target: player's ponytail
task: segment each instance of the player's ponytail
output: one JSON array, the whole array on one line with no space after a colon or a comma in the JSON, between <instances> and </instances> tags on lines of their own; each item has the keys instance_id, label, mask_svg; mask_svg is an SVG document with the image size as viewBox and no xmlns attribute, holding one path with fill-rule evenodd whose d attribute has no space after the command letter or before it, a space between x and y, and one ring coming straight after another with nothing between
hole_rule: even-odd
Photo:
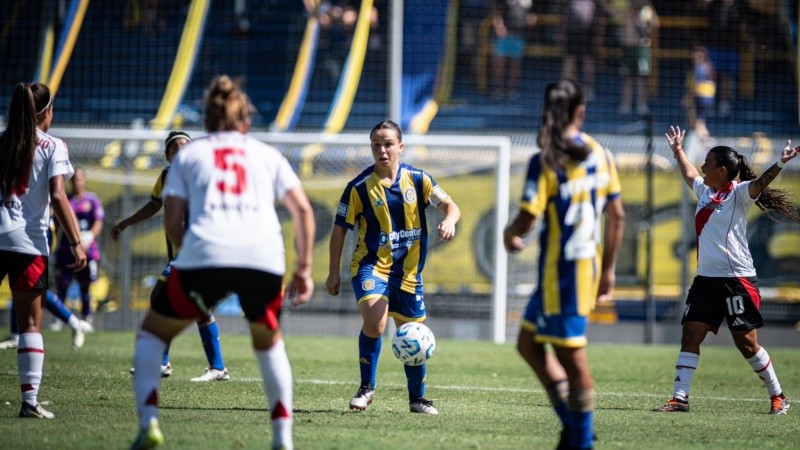
<instances>
[{"instance_id":1,"label":"player's ponytail","mask_svg":"<svg viewBox=\"0 0 800 450\"><path fill-rule=\"evenodd\" d=\"M790 220L800 222L800 212L793 206L789 193L783 190L766 187L762 190L758 200L755 203L771 220L778 221L770 212L770 210L779 212ZM738 176L741 181L755 180L757 176L748 164L746 158L731 148L726 146L717 146L708 151L715 156L717 166L726 168L729 180L733 180Z\"/></svg>"},{"instance_id":2,"label":"player's ponytail","mask_svg":"<svg viewBox=\"0 0 800 450\"><path fill-rule=\"evenodd\" d=\"M219 75L213 79L205 94L206 100L205 123L206 131L210 132L221 131L242 130L249 122L251 115L256 112L248 97L241 88L239 84L226 75Z\"/></svg>"},{"instance_id":3,"label":"player's ponytail","mask_svg":"<svg viewBox=\"0 0 800 450\"><path fill-rule=\"evenodd\" d=\"M545 93L545 102L542 117L542 123L539 130L537 141L542 153L542 162L555 169L563 166L567 156L582 162L589 155L590 151L586 145L569 139L565 135L565 131L573 120L577 108L584 103L584 95L579 84L571 80L564 79L548 84Z\"/></svg>"},{"instance_id":4,"label":"player's ponytail","mask_svg":"<svg viewBox=\"0 0 800 450\"><path fill-rule=\"evenodd\" d=\"M26 191L28 178L35 148L37 141L37 125L42 119L43 115L52 104L49 88L41 83L34 83L20 82L15 85L9 106L7 127L0 137L0 192L4 196L11 194L21 194Z\"/></svg>"}]
</instances>

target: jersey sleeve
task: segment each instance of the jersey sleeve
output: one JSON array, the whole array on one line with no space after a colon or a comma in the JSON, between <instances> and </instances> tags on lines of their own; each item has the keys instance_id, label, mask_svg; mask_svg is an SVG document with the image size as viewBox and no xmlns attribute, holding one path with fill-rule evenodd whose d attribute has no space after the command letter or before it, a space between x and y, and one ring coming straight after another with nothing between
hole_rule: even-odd
<instances>
[{"instance_id":1,"label":"jersey sleeve","mask_svg":"<svg viewBox=\"0 0 800 450\"><path fill-rule=\"evenodd\" d=\"M295 188L301 186L300 180L285 157L281 156L281 162L277 170L275 185L275 190L277 198L282 200L285 197L286 193Z\"/></svg>"},{"instance_id":2,"label":"jersey sleeve","mask_svg":"<svg viewBox=\"0 0 800 450\"><path fill-rule=\"evenodd\" d=\"M695 196L698 200L702 196L705 189L706 189L706 185L705 185L702 177L699 176L694 178L693 183L693 191L695 194Z\"/></svg>"},{"instance_id":3,"label":"jersey sleeve","mask_svg":"<svg viewBox=\"0 0 800 450\"><path fill-rule=\"evenodd\" d=\"M74 173L74 169L69 159L67 147L63 140L53 138L54 144L54 150L49 161L48 168L48 178L51 178L62 175L66 178L71 178Z\"/></svg>"},{"instance_id":4,"label":"jersey sleeve","mask_svg":"<svg viewBox=\"0 0 800 450\"><path fill-rule=\"evenodd\" d=\"M605 156L608 164L609 182L607 196L608 200L613 200L618 199L621 195L621 183L614 159L613 154L609 150L605 150Z\"/></svg>"},{"instance_id":5,"label":"jersey sleeve","mask_svg":"<svg viewBox=\"0 0 800 450\"><path fill-rule=\"evenodd\" d=\"M103 221L105 217L105 212L101 200L95 194L91 198L93 209L93 213L95 221Z\"/></svg>"},{"instance_id":6,"label":"jersey sleeve","mask_svg":"<svg viewBox=\"0 0 800 450\"><path fill-rule=\"evenodd\" d=\"M341 198L337 209L337 213L335 219L335 224L351 230L355 228L356 222L363 210L363 205L355 187L349 183Z\"/></svg>"},{"instance_id":7,"label":"jersey sleeve","mask_svg":"<svg viewBox=\"0 0 800 450\"><path fill-rule=\"evenodd\" d=\"M531 159L527 173L522 197L520 206L520 210L527 212L535 217L540 216L546 208L550 190L549 181L541 162L539 155L534 155Z\"/></svg>"},{"instance_id":8,"label":"jersey sleeve","mask_svg":"<svg viewBox=\"0 0 800 450\"><path fill-rule=\"evenodd\" d=\"M153 187L151 195L151 200L159 203L163 203L162 196L165 181L167 177L168 172L168 168L165 168L161 173L157 179Z\"/></svg>"},{"instance_id":9,"label":"jersey sleeve","mask_svg":"<svg viewBox=\"0 0 800 450\"><path fill-rule=\"evenodd\" d=\"M437 207L444 201L450 197L440 186L431 175L423 171L422 174L423 180L423 198L426 205L430 203Z\"/></svg>"},{"instance_id":10,"label":"jersey sleeve","mask_svg":"<svg viewBox=\"0 0 800 450\"><path fill-rule=\"evenodd\" d=\"M175 158L166 179L162 194L162 199L170 196L177 197L184 199L188 198L188 188L184 173L183 164L180 162L183 160L181 152Z\"/></svg>"},{"instance_id":11,"label":"jersey sleeve","mask_svg":"<svg viewBox=\"0 0 800 450\"><path fill-rule=\"evenodd\" d=\"M737 202L745 206L749 206L756 202L760 196L754 199L750 197L749 190L749 185L754 180L747 180L737 184L734 189L736 194Z\"/></svg>"}]
</instances>

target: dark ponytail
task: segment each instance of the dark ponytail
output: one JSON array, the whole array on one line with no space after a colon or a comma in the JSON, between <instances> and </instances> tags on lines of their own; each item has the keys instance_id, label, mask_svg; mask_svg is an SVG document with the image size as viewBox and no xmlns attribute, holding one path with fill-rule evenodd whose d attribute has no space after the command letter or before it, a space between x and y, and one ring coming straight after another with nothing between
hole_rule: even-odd
<instances>
[{"instance_id":1,"label":"dark ponytail","mask_svg":"<svg viewBox=\"0 0 800 450\"><path fill-rule=\"evenodd\" d=\"M9 106L7 127L0 137L0 192L4 197L13 194L21 194L26 191L28 178L35 148L37 141L37 125L52 102L49 89L41 83L31 83L21 82L15 86Z\"/></svg>"},{"instance_id":2,"label":"dark ponytail","mask_svg":"<svg viewBox=\"0 0 800 450\"><path fill-rule=\"evenodd\" d=\"M545 100L542 117L542 123L538 134L537 141L542 153L541 157L544 164L554 168L562 167L568 157L582 162L588 157L590 150L585 144L573 141L564 135L566 129L572 121L577 108L584 103L584 96L581 86L572 80L564 79L549 84L545 91Z\"/></svg>"},{"instance_id":3,"label":"dark ponytail","mask_svg":"<svg viewBox=\"0 0 800 450\"><path fill-rule=\"evenodd\" d=\"M770 210L778 212L793 221L800 222L800 212L792 205L791 197L788 192L783 190L765 187L755 204L772 220L777 221L775 217L770 214ZM749 166L745 157L729 147L723 146L718 146L711 149L710 153L714 154L717 166L726 168L729 180L733 180L738 176L741 181L748 181L758 178L750 166Z\"/></svg>"}]
</instances>

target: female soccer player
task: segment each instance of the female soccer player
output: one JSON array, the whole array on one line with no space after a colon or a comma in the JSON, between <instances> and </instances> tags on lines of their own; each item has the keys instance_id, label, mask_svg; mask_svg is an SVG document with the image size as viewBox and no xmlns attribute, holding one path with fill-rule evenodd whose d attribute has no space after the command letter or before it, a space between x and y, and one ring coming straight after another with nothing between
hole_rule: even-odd
<instances>
[{"instance_id":1,"label":"female soccer player","mask_svg":"<svg viewBox=\"0 0 800 450\"><path fill-rule=\"evenodd\" d=\"M363 323L359 338L360 386L350 402L350 409L363 410L372 402L375 393L377 369L381 348L381 338L390 315L398 327L407 322L423 322L426 318L421 274L426 261L428 234L426 223L426 208L431 202L446 215L437 229L440 240L450 241L455 234L455 226L460 217L460 210L451 197L424 171L400 162L399 158L403 150L402 131L396 123L386 120L376 125L370 133L371 147L374 164L362 172L347 185L341 198L330 240L330 264L326 287L330 295L339 295L341 280L339 269L346 233L357 226L359 231L357 248L351 262L352 284ZM424 398L425 390L426 364L418 366L404 365L408 387L410 411L416 413L439 414L432 402Z\"/></svg>"},{"instance_id":2,"label":"female soccer player","mask_svg":"<svg viewBox=\"0 0 800 450\"><path fill-rule=\"evenodd\" d=\"M749 211L753 204L766 211L776 211L795 221L800 221L800 215L790 202L786 191L768 188L785 164L800 154L800 146L792 148L789 140L778 160L759 177L752 171L744 157L730 147L718 146L710 149L701 168L702 178L681 147L686 132L678 127L670 127L666 137L676 159L685 183L693 190L699 201L696 209L695 222L698 246L698 265L697 274L688 293L682 321L681 349L677 359L673 396L666 404L653 410L660 412L688 412L690 386L699 362L701 344L709 331L717 333L722 320L726 320L735 345L764 384L771 398L770 414L785 415L790 405L782 390L769 355L765 349L759 345L757 329L765 325L759 311L760 297L756 272L748 245L746 225Z\"/></svg>"},{"instance_id":3,"label":"female soccer player","mask_svg":"<svg viewBox=\"0 0 800 450\"><path fill-rule=\"evenodd\" d=\"M62 232L58 241L58 247L56 251L56 263L57 294L59 298L66 299L67 291L72 281L76 280L79 287L82 305L81 312L84 320L93 325L92 301L90 291L91 284L97 280L99 273L100 250L95 237L99 235L103 228L105 214L101 202L95 193L86 190L86 173L84 169L77 166L71 181L72 187L69 197L71 207L78 220L81 236L81 242L86 250L88 261L87 270L75 272L71 267L74 258L71 252L69 241Z\"/></svg>"},{"instance_id":4,"label":"female soccer player","mask_svg":"<svg viewBox=\"0 0 800 450\"><path fill-rule=\"evenodd\" d=\"M293 219L297 253L296 269L289 283L289 296L294 307L308 302L313 289L311 271L315 225L313 211L298 178L287 161L278 150L247 135L253 108L246 94L225 74L213 80L206 94L205 126L208 136L192 142L174 158L164 191L165 207L165 227L169 238L180 250L167 282L168 297L161 296L155 300L143 321L135 343L133 385L141 430L132 448L153 448L164 441L157 419L158 395L160 379L160 356L173 337L193 322L208 315L210 310L231 292L237 293L244 313L249 323L255 355L260 367L272 425L273 448L292 449L292 374L278 322L283 298L283 278L286 269L283 237L274 204L277 199L284 203Z\"/></svg>"},{"instance_id":5,"label":"female soccer player","mask_svg":"<svg viewBox=\"0 0 800 450\"><path fill-rule=\"evenodd\" d=\"M209 314L197 322L200 335L207 358L208 365L203 374L190 380L195 382L216 381L227 381L230 377L222 357L219 330L213 314ZM111 231L111 238L116 241L121 233L128 227L137 224L154 216L163 206L162 192L169 169L169 165L163 169L154 186L150 200L133 214L116 224ZM182 147L191 142L190 136L182 131L171 131L165 140L165 156L169 164ZM162 272L151 293L150 300L151 304L161 295L166 296L166 282L172 267L172 263L175 257L175 251L168 237L166 241L169 261ZM169 377L172 373L172 368L169 356L169 346L168 344L162 356L161 371L161 377Z\"/></svg>"},{"instance_id":6,"label":"female soccer player","mask_svg":"<svg viewBox=\"0 0 800 450\"><path fill-rule=\"evenodd\" d=\"M561 80L547 85L542 121L537 140L541 152L531 157L519 212L504 230L504 245L509 252L516 253L524 248L522 236L531 230L537 217L542 216L538 270L538 285L526 308L518 337L517 348L522 357L533 370L546 391L563 427L558 448L591 448L593 444L593 415L595 400L593 381L586 354L588 316L597 302L610 299L615 283L615 260L621 243L624 224L624 212L620 196L620 183L612 155L591 137L581 131L586 109L582 87L572 80ZM600 218L604 212L607 217L604 250L600 241ZM546 349L548 343L553 349L552 353Z\"/></svg>"},{"instance_id":7,"label":"female soccer player","mask_svg":"<svg viewBox=\"0 0 800 450\"><path fill-rule=\"evenodd\" d=\"M78 271L86 268L87 258L81 243L80 230L64 190L64 178L72 176L74 171L64 142L47 134L53 118L53 105L49 88L41 83L18 83L14 88L9 107L7 127L0 137L0 282L8 275L20 334L17 354L18 370L22 399L19 417L49 419L54 418L54 414L44 409L38 401L44 358L44 349L41 327L44 296L48 286L48 263L49 249L46 236L51 206L63 228L74 260L69 268Z\"/></svg>"}]
</instances>

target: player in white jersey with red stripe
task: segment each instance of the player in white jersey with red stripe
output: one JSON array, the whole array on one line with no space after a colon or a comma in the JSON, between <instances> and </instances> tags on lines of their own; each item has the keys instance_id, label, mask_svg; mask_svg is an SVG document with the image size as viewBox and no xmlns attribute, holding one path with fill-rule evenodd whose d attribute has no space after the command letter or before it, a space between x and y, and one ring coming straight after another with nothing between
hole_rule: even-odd
<instances>
[{"instance_id":1,"label":"player in white jersey with red stripe","mask_svg":"<svg viewBox=\"0 0 800 450\"><path fill-rule=\"evenodd\" d=\"M292 449L293 398L291 369L278 322L284 296L283 279L286 270L283 238L275 204L276 199L286 206L293 220L296 239L297 261L289 286L289 296L296 307L308 301L313 289L311 270L315 225L313 211L298 178L287 161L278 150L245 134L249 128L252 106L246 94L225 74L214 79L207 92L205 126L210 134L189 144L174 158L163 193L165 208L165 229L171 241L179 250L167 282L168 295L155 299L137 334L134 358L134 391L141 430L132 448L153 448L165 440L158 426L157 414L161 356L166 345L181 331L197 319L208 315L213 307L231 293L236 292L250 327L255 354L260 367L272 425L273 448Z\"/></svg>"},{"instance_id":2,"label":"player in white jersey with red stripe","mask_svg":"<svg viewBox=\"0 0 800 450\"><path fill-rule=\"evenodd\" d=\"M74 174L64 142L47 134L53 118L53 105L49 88L41 83L17 83L10 101L7 127L0 137L0 283L8 274L19 332L17 355L22 402L19 417L52 419L54 415L39 405L38 396L43 371L44 349L41 327L44 297L48 286L48 262L49 250L47 236L51 205L70 243L69 247L75 259L70 268L77 271L85 268L87 263L86 251L81 244L80 230L64 189L64 179Z\"/></svg>"},{"instance_id":3,"label":"player in white jersey with red stripe","mask_svg":"<svg viewBox=\"0 0 800 450\"><path fill-rule=\"evenodd\" d=\"M686 131L672 126L666 136L687 185L692 188L698 199L695 220L698 249L698 265L697 274L688 293L682 320L681 350L677 358L673 397L664 405L653 410L660 412L689 412L688 398L693 376L698 366L701 344L709 331L717 333L722 320L726 320L736 346L765 385L771 399L770 414L785 415L790 405L782 390L768 353L758 342L757 329L765 325L759 310L761 299L754 265L748 246L746 226L749 210L754 203L766 212L775 211L794 221L800 221L800 212L789 202L787 192L766 187L777 177L784 165L800 153L800 146L792 148L790 140L776 162L757 178L743 156L730 147L718 146L710 149L701 168L703 174L702 178L681 147Z\"/></svg>"}]
</instances>

